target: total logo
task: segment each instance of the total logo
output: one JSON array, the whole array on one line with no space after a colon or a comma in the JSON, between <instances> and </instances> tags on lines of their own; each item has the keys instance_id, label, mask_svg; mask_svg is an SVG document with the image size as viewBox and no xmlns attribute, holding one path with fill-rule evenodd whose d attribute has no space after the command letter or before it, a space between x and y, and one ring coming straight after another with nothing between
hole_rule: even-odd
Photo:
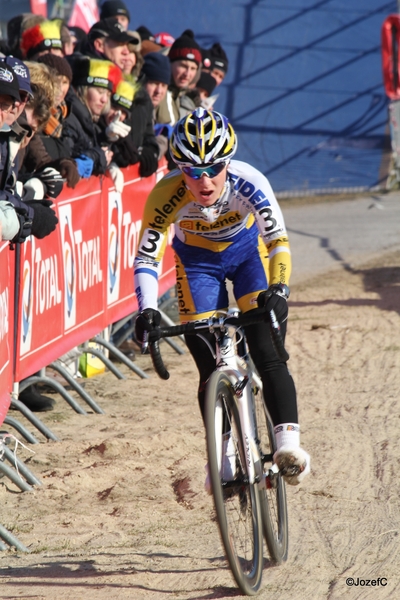
<instances>
[{"instance_id":1,"label":"total logo","mask_svg":"<svg viewBox=\"0 0 400 600\"><path fill-rule=\"evenodd\" d=\"M9 288L7 287L1 291L0 296L0 344L5 339L9 331Z\"/></svg>"},{"instance_id":2,"label":"total logo","mask_svg":"<svg viewBox=\"0 0 400 600\"><path fill-rule=\"evenodd\" d=\"M68 329L76 324L76 268L75 247L73 241L72 216L71 205L59 206L59 218L62 246L62 250L64 273L64 319L65 329Z\"/></svg>"},{"instance_id":3,"label":"total logo","mask_svg":"<svg viewBox=\"0 0 400 600\"><path fill-rule=\"evenodd\" d=\"M120 279L121 274L120 261L121 236L122 224L122 207L121 194L114 191L109 193L108 214L108 283L107 287L108 303L111 303L119 299Z\"/></svg>"},{"instance_id":4,"label":"total logo","mask_svg":"<svg viewBox=\"0 0 400 600\"><path fill-rule=\"evenodd\" d=\"M22 312L21 317L22 321L21 334L21 354L30 349L31 337L32 333L31 328L32 315L33 297L33 284L34 246L35 244L34 239L31 235L21 247L24 255L23 261L22 284Z\"/></svg>"},{"instance_id":5,"label":"total logo","mask_svg":"<svg viewBox=\"0 0 400 600\"><path fill-rule=\"evenodd\" d=\"M121 194L110 190L108 200L108 266L107 299L108 305L112 304L120 299L121 289L121 285L123 274L128 271L131 276L132 290L133 288L133 267L141 225L141 220L133 221L131 211L123 212L123 207Z\"/></svg>"},{"instance_id":6,"label":"total logo","mask_svg":"<svg viewBox=\"0 0 400 600\"><path fill-rule=\"evenodd\" d=\"M30 236L22 246L22 294L20 355L22 355L30 350L31 345L33 325L35 316L41 315L53 307L61 304L62 300L62 294L59 275L59 267L56 253L45 256L45 249L36 245L35 238Z\"/></svg>"},{"instance_id":7,"label":"total logo","mask_svg":"<svg viewBox=\"0 0 400 600\"><path fill-rule=\"evenodd\" d=\"M72 209L70 204L59 206L59 218L62 248L64 275L64 325L66 330L76 325L77 298L80 293L87 291L103 281L103 272L101 268L101 252L100 235L90 239L84 239L83 230L74 228Z\"/></svg>"}]
</instances>

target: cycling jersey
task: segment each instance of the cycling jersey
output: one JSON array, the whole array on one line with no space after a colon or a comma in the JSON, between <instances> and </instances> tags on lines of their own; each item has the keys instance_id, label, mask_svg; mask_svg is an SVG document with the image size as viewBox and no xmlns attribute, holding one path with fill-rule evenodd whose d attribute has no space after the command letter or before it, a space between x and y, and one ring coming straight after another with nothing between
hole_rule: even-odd
<instances>
[{"instance_id":1,"label":"cycling jersey","mask_svg":"<svg viewBox=\"0 0 400 600\"><path fill-rule=\"evenodd\" d=\"M234 160L228 165L227 178L221 196L212 207L205 207L198 203L185 184L182 174L179 170L172 171L159 182L152 191L146 203L135 262L135 287L140 309L157 308L158 276L158 267L166 246L169 226L174 225L174 239L172 244L176 254L178 279L184 298L181 313L188 317L205 316L211 311L227 306L227 295L217 286L213 287L213 279L221 280L228 278L234 282L235 294L240 309L245 311L254 308L257 293L273 283L289 283L291 268L290 250L283 217L279 206L268 180L257 170L246 163Z\"/></svg>"}]
</instances>

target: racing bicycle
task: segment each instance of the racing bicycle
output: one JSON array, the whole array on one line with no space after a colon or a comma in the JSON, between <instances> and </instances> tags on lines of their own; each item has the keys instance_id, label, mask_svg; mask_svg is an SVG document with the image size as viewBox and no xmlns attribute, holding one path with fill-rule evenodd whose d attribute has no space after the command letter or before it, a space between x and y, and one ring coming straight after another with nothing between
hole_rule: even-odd
<instances>
[{"instance_id":1,"label":"racing bicycle","mask_svg":"<svg viewBox=\"0 0 400 600\"><path fill-rule=\"evenodd\" d=\"M215 336L215 349L205 340L216 360L216 367L207 384L205 406L205 420L209 475L219 529L227 560L238 587L245 595L255 595L261 584L264 558L263 553L263 537L266 542L271 561L280 564L288 558L288 522L285 483L273 459L276 446L273 425L263 399L262 384L249 355L243 327L269 318L275 348L281 359L286 361L289 357L284 347L279 325L273 310L266 313L265 309L256 309L250 313L242 314L236 309L231 309L226 313L218 313L211 318L168 327L161 327L149 332L143 346L143 353L149 349L155 370L162 379L169 379L169 373L163 362L159 346L159 339L181 335L200 335L204 332L212 332ZM226 476L227 447L229 448L230 474Z\"/></svg>"}]
</instances>

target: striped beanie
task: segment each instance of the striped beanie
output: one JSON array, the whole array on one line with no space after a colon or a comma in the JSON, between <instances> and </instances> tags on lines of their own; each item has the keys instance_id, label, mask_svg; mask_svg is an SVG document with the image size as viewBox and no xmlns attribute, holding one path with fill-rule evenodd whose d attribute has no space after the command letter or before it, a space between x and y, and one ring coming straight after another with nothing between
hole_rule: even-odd
<instances>
[{"instance_id":1,"label":"striped beanie","mask_svg":"<svg viewBox=\"0 0 400 600\"><path fill-rule=\"evenodd\" d=\"M134 98L136 93L139 86L124 80L120 80L115 87L112 95L111 100L112 105L128 112L131 110Z\"/></svg>"},{"instance_id":2,"label":"striped beanie","mask_svg":"<svg viewBox=\"0 0 400 600\"><path fill-rule=\"evenodd\" d=\"M24 59L29 59L39 52L48 51L53 48L62 50L62 44L59 25L57 22L50 20L45 20L41 22L23 32L21 38L21 50Z\"/></svg>"},{"instance_id":3,"label":"striped beanie","mask_svg":"<svg viewBox=\"0 0 400 600\"><path fill-rule=\"evenodd\" d=\"M194 34L192 30L189 29L184 31L182 35L178 38L176 38L169 51L168 56L171 63L178 60L190 60L194 62L199 66L202 62L202 55L200 46L197 43L194 38Z\"/></svg>"},{"instance_id":4,"label":"striped beanie","mask_svg":"<svg viewBox=\"0 0 400 600\"><path fill-rule=\"evenodd\" d=\"M82 56L75 60L72 65L73 75L72 84L74 87L81 86L86 86L103 88L112 91L117 85L122 78L122 73L118 66L108 60L94 59L84 56Z\"/></svg>"}]
</instances>

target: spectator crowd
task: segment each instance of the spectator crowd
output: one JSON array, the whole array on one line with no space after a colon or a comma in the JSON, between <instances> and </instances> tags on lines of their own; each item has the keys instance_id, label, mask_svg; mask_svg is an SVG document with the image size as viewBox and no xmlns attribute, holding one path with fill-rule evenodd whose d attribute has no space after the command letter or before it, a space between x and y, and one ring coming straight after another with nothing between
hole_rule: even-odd
<instances>
[{"instance_id":1,"label":"spectator crowd","mask_svg":"<svg viewBox=\"0 0 400 600\"><path fill-rule=\"evenodd\" d=\"M106 0L100 7L100 20L86 32L59 19L46 19L39 15L26 13L15 16L7 23L7 39L0 41L0 237L13 243L22 243L30 235L42 239L54 231L58 222L52 203L65 186L73 189L82 178L109 173L117 191L122 191L124 184L123 167L138 163L140 177L147 177L156 172L160 158L165 157L171 169L175 167L169 156L169 139L176 121L200 106L210 110L217 97L214 93L225 77L228 67L228 57L219 42L206 49L199 45L192 30L188 29L175 39L167 32L154 34L142 25L131 31L129 11L122 0ZM46 410L46 403L39 398L33 399L31 390L24 400L32 410Z\"/></svg>"}]
</instances>

